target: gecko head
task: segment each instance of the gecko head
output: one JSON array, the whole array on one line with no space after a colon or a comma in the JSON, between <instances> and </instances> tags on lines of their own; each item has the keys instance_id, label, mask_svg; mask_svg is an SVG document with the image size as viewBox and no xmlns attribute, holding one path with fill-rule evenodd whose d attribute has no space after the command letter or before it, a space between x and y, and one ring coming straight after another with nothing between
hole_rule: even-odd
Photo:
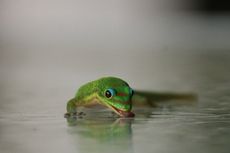
<instances>
[{"instance_id":1,"label":"gecko head","mask_svg":"<svg viewBox=\"0 0 230 153\"><path fill-rule=\"evenodd\" d=\"M101 79L97 81L99 81L98 87L99 87L98 95L101 103L106 106L110 108L121 117L132 117L136 116L131 112L132 106L132 101L133 91L126 82L118 78L112 77L106 77Z\"/></svg>"}]
</instances>

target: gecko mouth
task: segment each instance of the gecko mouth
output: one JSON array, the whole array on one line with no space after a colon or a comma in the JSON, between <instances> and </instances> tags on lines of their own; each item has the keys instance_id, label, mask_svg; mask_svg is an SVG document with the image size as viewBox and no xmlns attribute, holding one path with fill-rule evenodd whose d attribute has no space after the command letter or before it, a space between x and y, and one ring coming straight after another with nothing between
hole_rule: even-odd
<instances>
[{"instance_id":1,"label":"gecko mouth","mask_svg":"<svg viewBox=\"0 0 230 153\"><path fill-rule=\"evenodd\" d=\"M120 116L123 117L134 117L135 115L133 112L129 111L124 111L117 108L111 105L112 108L115 112L116 113Z\"/></svg>"}]
</instances>

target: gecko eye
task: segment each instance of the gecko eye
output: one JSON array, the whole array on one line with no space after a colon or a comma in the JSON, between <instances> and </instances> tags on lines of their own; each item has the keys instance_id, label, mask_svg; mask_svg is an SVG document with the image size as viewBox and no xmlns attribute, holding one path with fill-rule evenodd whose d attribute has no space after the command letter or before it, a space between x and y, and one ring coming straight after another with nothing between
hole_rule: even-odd
<instances>
[{"instance_id":1,"label":"gecko eye","mask_svg":"<svg viewBox=\"0 0 230 153\"><path fill-rule=\"evenodd\" d=\"M110 88L105 91L105 96L108 98L110 98L114 96L116 92L115 91L114 89Z\"/></svg>"}]
</instances>

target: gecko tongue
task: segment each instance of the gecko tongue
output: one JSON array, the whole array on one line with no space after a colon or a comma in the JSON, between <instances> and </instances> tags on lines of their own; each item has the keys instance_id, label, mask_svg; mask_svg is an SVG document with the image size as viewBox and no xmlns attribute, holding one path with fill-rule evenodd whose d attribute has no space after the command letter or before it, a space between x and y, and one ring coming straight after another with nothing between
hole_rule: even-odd
<instances>
[{"instance_id":1,"label":"gecko tongue","mask_svg":"<svg viewBox=\"0 0 230 153\"><path fill-rule=\"evenodd\" d=\"M117 111L124 117L134 117L136 115L134 113L130 111L128 112L120 110Z\"/></svg>"},{"instance_id":2,"label":"gecko tongue","mask_svg":"<svg viewBox=\"0 0 230 153\"><path fill-rule=\"evenodd\" d=\"M124 111L116 108L112 106L117 113L118 114L122 117L134 117L135 115L133 112L129 111Z\"/></svg>"},{"instance_id":3,"label":"gecko tongue","mask_svg":"<svg viewBox=\"0 0 230 153\"><path fill-rule=\"evenodd\" d=\"M125 117L135 117L135 114L132 112L127 112Z\"/></svg>"}]
</instances>

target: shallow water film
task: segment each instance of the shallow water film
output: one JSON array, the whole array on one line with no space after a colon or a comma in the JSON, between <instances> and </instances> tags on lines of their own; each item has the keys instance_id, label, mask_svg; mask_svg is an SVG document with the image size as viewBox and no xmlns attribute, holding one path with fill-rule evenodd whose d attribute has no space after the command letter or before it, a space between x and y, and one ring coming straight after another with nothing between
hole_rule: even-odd
<instances>
[{"instance_id":1,"label":"shallow water film","mask_svg":"<svg viewBox=\"0 0 230 153\"><path fill-rule=\"evenodd\" d=\"M154 152L165 153L182 153L186 152L207 153L228 153L230 150L230 96L229 92L230 88L230 55L227 51L217 52L204 51L198 52L185 52L144 53L140 54L135 52L130 56L123 59L122 53L117 55L123 63L128 59L129 63L137 63L140 57L144 60L135 65L135 69L129 67L130 65L122 67L119 65L113 66L113 70L109 70L102 66L100 70L95 70L94 67L86 67L82 70L77 60L73 61L58 60L65 57L61 54L54 57L42 52L36 55L24 54L17 54L16 50L15 52L5 54L6 58L2 58L1 72L0 119L0 149L2 153L29 153L52 152L87 153L92 152L99 153L112 152L116 153L119 152L136 153L143 152L150 153ZM111 111L106 109L99 110L95 109L91 110L87 115L81 118L73 118L65 119L63 116L65 112L66 102L72 97L79 86L88 81L96 79L107 72L122 77L135 89L162 92L166 91L177 92L191 92L197 94L197 100L193 101L172 101L152 108L148 107L138 107L134 108L136 115L134 119L117 118L113 117ZM90 64L96 66L101 65L101 61L92 61ZM93 57L96 58L101 58L101 56L110 56L104 52ZM110 67L115 59L111 59L107 66ZM51 64L50 61L56 61Z\"/></svg>"}]
</instances>

